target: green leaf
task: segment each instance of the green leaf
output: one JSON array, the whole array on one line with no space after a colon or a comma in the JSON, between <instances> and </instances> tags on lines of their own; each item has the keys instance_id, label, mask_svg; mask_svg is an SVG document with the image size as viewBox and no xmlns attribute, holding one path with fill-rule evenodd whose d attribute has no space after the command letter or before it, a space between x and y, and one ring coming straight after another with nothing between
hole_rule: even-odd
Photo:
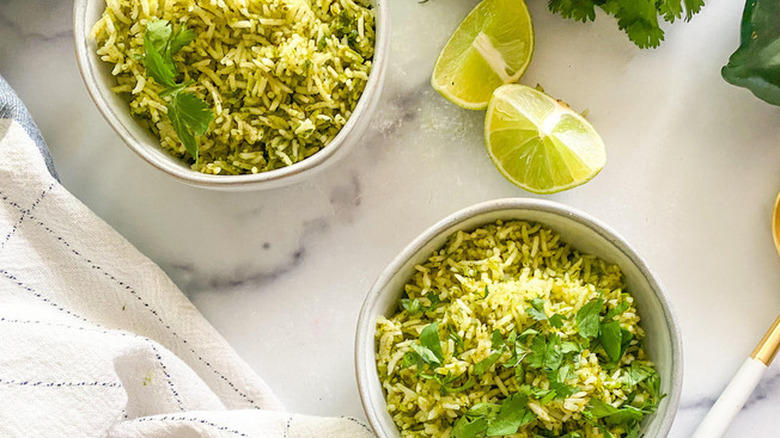
<instances>
[{"instance_id":1,"label":"green leaf","mask_svg":"<svg viewBox=\"0 0 780 438\"><path fill-rule=\"evenodd\" d=\"M518 382L522 382L521 383L525 381L525 369L522 363L523 362L518 362L518 363L515 367L515 376Z\"/></svg>"},{"instance_id":2,"label":"green leaf","mask_svg":"<svg viewBox=\"0 0 780 438\"><path fill-rule=\"evenodd\" d=\"M655 399L656 403L666 395L661 395L660 390L660 377L657 372L653 370L643 383L642 383L650 394L653 399Z\"/></svg>"},{"instance_id":3,"label":"green leaf","mask_svg":"<svg viewBox=\"0 0 780 438\"><path fill-rule=\"evenodd\" d=\"M492 348L494 349L498 349L504 345L504 341L502 336L499 330L494 330L492 334Z\"/></svg>"},{"instance_id":4,"label":"green leaf","mask_svg":"<svg viewBox=\"0 0 780 438\"><path fill-rule=\"evenodd\" d=\"M547 342L543 336L536 336L533 340L530 348L530 352L528 356L528 366L535 368L542 368L545 362L546 355L547 349Z\"/></svg>"},{"instance_id":5,"label":"green leaf","mask_svg":"<svg viewBox=\"0 0 780 438\"><path fill-rule=\"evenodd\" d=\"M168 115L174 130L188 152L196 162L198 159L198 144L196 136L203 135L207 130L209 125L213 119L214 115L207 103L191 93L185 93L184 92L174 94L168 107Z\"/></svg>"},{"instance_id":6,"label":"green leaf","mask_svg":"<svg viewBox=\"0 0 780 438\"><path fill-rule=\"evenodd\" d=\"M529 361L528 365L537 369L542 368L550 372L557 370L561 365L563 358L561 339L556 333L548 336L537 336L533 339L529 356Z\"/></svg>"},{"instance_id":7,"label":"green leaf","mask_svg":"<svg viewBox=\"0 0 780 438\"><path fill-rule=\"evenodd\" d=\"M444 359L440 340L438 332L438 321L425 327L422 331L420 337L420 341L421 345L433 353L436 358L438 363L441 363Z\"/></svg>"},{"instance_id":8,"label":"green leaf","mask_svg":"<svg viewBox=\"0 0 780 438\"><path fill-rule=\"evenodd\" d=\"M598 419L606 417L617 413L619 409L607 403L602 400L595 398L591 398L589 402L589 413L593 418Z\"/></svg>"},{"instance_id":9,"label":"green leaf","mask_svg":"<svg viewBox=\"0 0 780 438\"><path fill-rule=\"evenodd\" d=\"M167 50L172 33L172 26L168 20L153 19L147 22L144 35L145 50L150 50L150 49L163 55Z\"/></svg>"},{"instance_id":10,"label":"green leaf","mask_svg":"<svg viewBox=\"0 0 780 438\"><path fill-rule=\"evenodd\" d=\"M526 357L527 353L525 350L516 350L512 357L503 364L504 368L510 368L517 367L523 360ZM519 347L522 348L524 347Z\"/></svg>"},{"instance_id":11,"label":"green leaf","mask_svg":"<svg viewBox=\"0 0 780 438\"><path fill-rule=\"evenodd\" d=\"M563 365L556 371L548 374L548 378L550 382L550 391L552 395L548 395L542 400L543 404L553 400L563 400L578 391L573 387L568 385L566 381L576 376L577 375L571 372L571 365Z\"/></svg>"},{"instance_id":12,"label":"green leaf","mask_svg":"<svg viewBox=\"0 0 780 438\"><path fill-rule=\"evenodd\" d=\"M445 392L450 393L455 393L462 392L469 389L475 385L475 380L470 377L464 384L458 387L453 387L446 383L439 382Z\"/></svg>"},{"instance_id":13,"label":"green leaf","mask_svg":"<svg viewBox=\"0 0 780 438\"><path fill-rule=\"evenodd\" d=\"M595 20L596 14L594 0L550 0L548 3L549 8L552 12L557 13L566 18L572 19L583 22Z\"/></svg>"},{"instance_id":14,"label":"green leaf","mask_svg":"<svg viewBox=\"0 0 780 438\"><path fill-rule=\"evenodd\" d=\"M430 310L434 308L441 302L439 297L436 293L432 292L429 292L426 296L426 298L430 301L430 305L427 308L427 310Z\"/></svg>"},{"instance_id":15,"label":"green leaf","mask_svg":"<svg viewBox=\"0 0 780 438\"><path fill-rule=\"evenodd\" d=\"M529 316L535 320L539 321L546 320L547 316L544 310L544 300L540 298L534 298L531 302L531 307L526 308L525 311Z\"/></svg>"},{"instance_id":16,"label":"green leaf","mask_svg":"<svg viewBox=\"0 0 780 438\"><path fill-rule=\"evenodd\" d=\"M418 299L412 299L404 298L400 300L402 309L407 311L407 313L411 315L419 313L423 309Z\"/></svg>"},{"instance_id":17,"label":"green leaf","mask_svg":"<svg viewBox=\"0 0 780 438\"><path fill-rule=\"evenodd\" d=\"M641 421L645 414L643 411L632 406L623 406L615 413L606 417L605 418L606 423L610 425L626 425Z\"/></svg>"},{"instance_id":18,"label":"green leaf","mask_svg":"<svg viewBox=\"0 0 780 438\"><path fill-rule=\"evenodd\" d=\"M604 318L606 322L621 314L627 310L630 304L626 301L623 301L618 305L608 311Z\"/></svg>"},{"instance_id":19,"label":"green leaf","mask_svg":"<svg viewBox=\"0 0 780 438\"><path fill-rule=\"evenodd\" d=\"M658 0L657 9L658 7L658 13L663 16L664 20L668 22L673 22L677 19L681 18L683 14L683 3L679 0Z\"/></svg>"},{"instance_id":20,"label":"green leaf","mask_svg":"<svg viewBox=\"0 0 780 438\"><path fill-rule=\"evenodd\" d=\"M615 362L619 361L621 354L621 345L622 335L620 326L617 321L613 321L606 324L602 325L600 338L601 343L605 350L611 362Z\"/></svg>"},{"instance_id":21,"label":"green leaf","mask_svg":"<svg viewBox=\"0 0 780 438\"><path fill-rule=\"evenodd\" d=\"M570 341L567 341L562 343L561 348L561 352L564 354L575 352L579 353L581 350L580 346L574 342Z\"/></svg>"},{"instance_id":22,"label":"green leaf","mask_svg":"<svg viewBox=\"0 0 780 438\"><path fill-rule=\"evenodd\" d=\"M178 74L174 63L168 52L168 46L172 31L170 23L166 20L153 20L147 23L146 29L144 35L144 52L145 50L144 64L148 75L161 85L168 87L176 86L175 78Z\"/></svg>"},{"instance_id":23,"label":"green leaf","mask_svg":"<svg viewBox=\"0 0 780 438\"><path fill-rule=\"evenodd\" d=\"M467 411L466 415L470 418L475 418L484 417L490 420L494 419L497 416L501 406L497 404L482 402L484 403L476 403Z\"/></svg>"},{"instance_id":24,"label":"green leaf","mask_svg":"<svg viewBox=\"0 0 780 438\"><path fill-rule=\"evenodd\" d=\"M405 369L416 365L419 372L422 368L424 362L421 356L414 352L407 352L404 356L402 360L401 368Z\"/></svg>"},{"instance_id":25,"label":"green leaf","mask_svg":"<svg viewBox=\"0 0 780 438\"><path fill-rule=\"evenodd\" d=\"M621 333L621 347L619 357L622 357L626 352L630 346L631 342L633 339L633 334L625 328L621 327L620 329Z\"/></svg>"},{"instance_id":26,"label":"green leaf","mask_svg":"<svg viewBox=\"0 0 780 438\"><path fill-rule=\"evenodd\" d=\"M561 329L563 325L564 318L562 315L555 313L557 314L555 314L549 318L549 322L552 327Z\"/></svg>"},{"instance_id":27,"label":"green leaf","mask_svg":"<svg viewBox=\"0 0 780 438\"><path fill-rule=\"evenodd\" d=\"M474 366L474 374L478 376L482 375L496 363L504 353L505 349L504 341L499 330L495 330L492 334L492 347L494 351L486 358L478 362Z\"/></svg>"},{"instance_id":28,"label":"green leaf","mask_svg":"<svg viewBox=\"0 0 780 438\"><path fill-rule=\"evenodd\" d=\"M167 88L158 94L161 97L165 97L176 94L182 91L187 87L195 83L191 80L184 82Z\"/></svg>"},{"instance_id":29,"label":"green leaf","mask_svg":"<svg viewBox=\"0 0 780 438\"><path fill-rule=\"evenodd\" d=\"M478 376L482 375L488 370L501 358L502 352L493 352L486 358L478 362L474 366L474 374Z\"/></svg>"},{"instance_id":30,"label":"green leaf","mask_svg":"<svg viewBox=\"0 0 780 438\"><path fill-rule=\"evenodd\" d=\"M631 428L625 438L639 438L640 436L640 430L641 428L639 424L637 424Z\"/></svg>"},{"instance_id":31,"label":"green leaf","mask_svg":"<svg viewBox=\"0 0 780 438\"><path fill-rule=\"evenodd\" d=\"M536 330L532 329L527 329L518 336L518 340L524 342L527 337L533 335L537 335L540 333Z\"/></svg>"},{"instance_id":32,"label":"green leaf","mask_svg":"<svg viewBox=\"0 0 780 438\"><path fill-rule=\"evenodd\" d=\"M464 342L461 336L450 327L448 330L448 335L449 339L452 339L455 345L456 356L458 351L462 352L464 347Z\"/></svg>"},{"instance_id":33,"label":"green leaf","mask_svg":"<svg viewBox=\"0 0 780 438\"><path fill-rule=\"evenodd\" d=\"M440 365L441 363L440 359L428 348L415 344L411 344L410 347L425 363L430 364L435 364Z\"/></svg>"},{"instance_id":34,"label":"green leaf","mask_svg":"<svg viewBox=\"0 0 780 438\"><path fill-rule=\"evenodd\" d=\"M563 400L572 395L577 391L577 389L569 385L562 382L551 382L550 387L555 394L554 400Z\"/></svg>"},{"instance_id":35,"label":"green leaf","mask_svg":"<svg viewBox=\"0 0 780 438\"><path fill-rule=\"evenodd\" d=\"M199 156L199 148L197 137L206 133L209 125L214 118L214 114L207 103L193 94L182 92L189 83L176 84L176 79L178 72L171 56L195 38L195 33L183 27L174 36L172 27L169 21L155 19L147 22L144 34L144 64L146 68L147 75L159 84L167 88L160 93L160 97L171 96L171 100L167 109L168 117L175 132L187 151L197 163Z\"/></svg>"},{"instance_id":36,"label":"green leaf","mask_svg":"<svg viewBox=\"0 0 780 438\"><path fill-rule=\"evenodd\" d=\"M636 386L641 382L645 380L656 373L654 369L646 365L641 364L639 361L633 361L626 374L626 383L630 386Z\"/></svg>"},{"instance_id":37,"label":"green leaf","mask_svg":"<svg viewBox=\"0 0 780 438\"><path fill-rule=\"evenodd\" d=\"M631 41L641 48L657 47L664 38L664 33L659 24L659 19L671 22L682 17L684 10L686 22L690 20L692 16L700 11L704 4L704 0L548 0L548 6L551 11L567 18L583 22L596 19L595 7L599 7L607 14L616 18L620 29L625 31Z\"/></svg>"},{"instance_id":38,"label":"green leaf","mask_svg":"<svg viewBox=\"0 0 780 438\"><path fill-rule=\"evenodd\" d=\"M618 19L618 27L626 33L631 41L641 48L651 48L658 47L664 38L664 32L660 27L658 21L658 10L656 9L655 0L631 0L621 2L619 9L616 15Z\"/></svg>"},{"instance_id":39,"label":"green leaf","mask_svg":"<svg viewBox=\"0 0 780 438\"><path fill-rule=\"evenodd\" d=\"M586 338L594 338L598 335L600 323L599 316L603 309L604 305L604 301L601 297L586 304L577 312L575 319L580 335Z\"/></svg>"},{"instance_id":40,"label":"green leaf","mask_svg":"<svg viewBox=\"0 0 780 438\"><path fill-rule=\"evenodd\" d=\"M684 0L685 7L686 11L686 21L690 21L693 15L700 12L704 5L704 0Z\"/></svg>"},{"instance_id":41,"label":"green leaf","mask_svg":"<svg viewBox=\"0 0 780 438\"><path fill-rule=\"evenodd\" d=\"M556 398L557 394L554 390L551 389L546 391L546 393L539 401L542 405L546 405L552 401Z\"/></svg>"},{"instance_id":42,"label":"green leaf","mask_svg":"<svg viewBox=\"0 0 780 438\"><path fill-rule=\"evenodd\" d=\"M488 420L484 418L476 418L471 420L466 416L462 416L454 423L451 435L454 438L476 438L486 431L488 427Z\"/></svg>"},{"instance_id":43,"label":"green leaf","mask_svg":"<svg viewBox=\"0 0 780 438\"><path fill-rule=\"evenodd\" d=\"M184 47L190 44L194 40L196 39L197 35L194 31L183 26L182 26L176 34L172 39L170 43L169 50L171 55L175 55Z\"/></svg>"},{"instance_id":44,"label":"green leaf","mask_svg":"<svg viewBox=\"0 0 780 438\"><path fill-rule=\"evenodd\" d=\"M547 371L556 371L561 365L563 358L561 339L557 334L549 335L546 356L544 366Z\"/></svg>"},{"instance_id":45,"label":"green leaf","mask_svg":"<svg viewBox=\"0 0 780 438\"><path fill-rule=\"evenodd\" d=\"M178 74L174 64L166 61L160 53L149 49L145 42L145 53L144 64L146 68L147 74L149 76L161 85L168 87L172 87L176 86L175 79Z\"/></svg>"},{"instance_id":46,"label":"green leaf","mask_svg":"<svg viewBox=\"0 0 780 438\"><path fill-rule=\"evenodd\" d=\"M510 435L516 433L520 427L529 423L535 419L535 415L527 408L527 397L521 394L514 394L502 402L500 411L494 420L489 425L486 431L487 437Z\"/></svg>"}]
</instances>

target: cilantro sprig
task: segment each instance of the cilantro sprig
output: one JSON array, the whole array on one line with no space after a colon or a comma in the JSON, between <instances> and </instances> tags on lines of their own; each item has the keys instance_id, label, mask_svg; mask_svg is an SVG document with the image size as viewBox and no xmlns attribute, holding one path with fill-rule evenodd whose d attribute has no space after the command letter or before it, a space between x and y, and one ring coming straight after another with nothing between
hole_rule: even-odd
<instances>
[{"instance_id":1,"label":"cilantro sprig","mask_svg":"<svg viewBox=\"0 0 780 438\"><path fill-rule=\"evenodd\" d=\"M600 8L608 15L613 17L617 20L619 29L625 32L630 40L640 48L657 48L663 40L665 35L663 30L660 26L663 21L672 23L680 19L688 21L704 7L704 0L548 0L549 10L565 18L583 22L594 21L596 17L596 7ZM428 0L418 0L419 3L427 3Z\"/></svg>"},{"instance_id":2,"label":"cilantro sprig","mask_svg":"<svg viewBox=\"0 0 780 438\"><path fill-rule=\"evenodd\" d=\"M671 23L679 19L690 21L694 14L698 13L704 5L704 0L550 0L548 4L550 10L566 18L583 22L596 20L596 7L600 8L607 14L617 19L618 27L625 32L631 41L641 48L657 48L664 39L664 32L659 25L663 21Z\"/></svg>"},{"instance_id":3,"label":"cilantro sprig","mask_svg":"<svg viewBox=\"0 0 780 438\"><path fill-rule=\"evenodd\" d=\"M171 97L166 112L174 130L187 151L197 163L199 156L198 136L206 134L209 125L214 118L214 114L207 102L199 98L195 94L183 91L193 81L178 83L177 78L180 74L172 57L195 39L197 35L194 31L183 26L174 32L173 27L169 21L165 20L154 19L147 23L144 35L144 63L147 75L166 88L160 93L160 97Z\"/></svg>"}]
</instances>

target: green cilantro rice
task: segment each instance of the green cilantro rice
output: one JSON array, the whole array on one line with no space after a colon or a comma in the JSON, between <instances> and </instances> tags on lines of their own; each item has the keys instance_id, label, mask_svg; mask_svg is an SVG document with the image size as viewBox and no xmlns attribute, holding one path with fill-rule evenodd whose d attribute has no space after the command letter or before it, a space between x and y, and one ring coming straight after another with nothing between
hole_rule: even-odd
<instances>
[{"instance_id":1,"label":"green cilantro rice","mask_svg":"<svg viewBox=\"0 0 780 438\"><path fill-rule=\"evenodd\" d=\"M367 83L374 47L374 16L368 0L107 0L105 12L92 30L100 59L114 65L112 72L116 79L115 92L127 96L131 113L159 137L162 148L200 172L214 174L258 173L292 165L326 147L349 119ZM159 96L166 89L148 76L144 64L144 34L147 24L157 19L168 20L176 31L185 27L194 31L198 37L173 56L181 83L190 83L185 90L206 101L216 116L205 135L200 137L199 159L196 163L177 136L166 114L170 96Z\"/></svg>"},{"instance_id":2,"label":"green cilantro rice","mask_svg":"<svg viewBox=\"0 0 780 438\"><path fill-rule=\"evenodd\" d=\"M654 411L661 397L659 377L641 346L644 335L632 297L626 291L620 267L572 249L554 232L536 223L499 221L470 232L457 232L421 266L405 286L398 313L389 318L380 317L377 324L377 371L386 395L387 409L404 437L470 438L487 436L592 438L597 437L637 437L642 419Z\"/></svg>"}]
</instances>

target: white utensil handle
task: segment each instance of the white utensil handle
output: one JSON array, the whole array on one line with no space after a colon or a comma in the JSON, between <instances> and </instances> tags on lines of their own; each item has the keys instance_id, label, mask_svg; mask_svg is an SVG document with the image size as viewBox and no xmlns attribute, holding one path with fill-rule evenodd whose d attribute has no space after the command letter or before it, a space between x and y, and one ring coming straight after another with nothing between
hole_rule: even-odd
<instances>
[{"instance_id":1,"label":"white utensil handle","mask_svg":"<svg viewBox=\"0 0 780 438\"><path fill-rule=\"evenodd\" d=\"M744 363L698 427L692 438L718 438L723 435L736 415L741 410L768 367L763 362L749 357Z\"/></svg>"}]
</instances>

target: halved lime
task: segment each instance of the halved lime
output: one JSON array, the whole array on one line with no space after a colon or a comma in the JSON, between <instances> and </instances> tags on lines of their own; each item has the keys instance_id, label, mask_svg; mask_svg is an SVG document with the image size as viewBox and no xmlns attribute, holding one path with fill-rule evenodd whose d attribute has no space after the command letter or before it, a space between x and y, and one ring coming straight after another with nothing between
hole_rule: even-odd
<instances>
[{"instance_id":1,"label":"halved lime","mask_svg":"<svg viewBox=\"0 0 780 438\"><path fill-rule=\"evenodd\" d=\"M533 88L517 84L503 85L495 90L487 111L485 126L485 140L489 155L500 172L513 183L531 192L543 194L554 193L575 187L588 181L600 172L607 160L604 143L591 124L565 104Z\"/></svg>"},{"instance_id":2,"label":"halved lime","mask_svg":"<svg viewBox=\"0 0 780 438\"><path fill-rule=\"evenodd\" d=\"M455 104L467 109L480 110L486 107L494 90L503 84L516 82L525 71L532 57L534 42L534 34L530 15L524 0L484 0L472 10L455 31L437 59L431 81L433 88Z\"/></svg>"}]
</instances>

